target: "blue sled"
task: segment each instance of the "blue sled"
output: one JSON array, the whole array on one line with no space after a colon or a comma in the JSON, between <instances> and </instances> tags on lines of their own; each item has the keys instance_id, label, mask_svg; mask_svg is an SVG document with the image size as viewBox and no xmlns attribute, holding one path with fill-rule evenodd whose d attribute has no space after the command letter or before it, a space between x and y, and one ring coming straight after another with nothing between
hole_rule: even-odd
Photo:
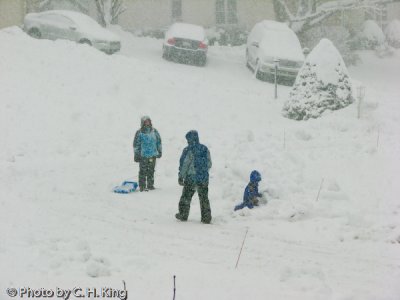
<instances>
[{"instance_id":1,"label":"blue sled","mask_svg":"<svg viewBox=\"0 0 400 300\"><path fill-rule=\"evenodd\" d=\"M113 192L118 193L127 194L133 192L137 189L138 185L138 183L137 182L129 181L124 181L122 184L122 185L114 187Z\"/></svg>"}]
</instances>

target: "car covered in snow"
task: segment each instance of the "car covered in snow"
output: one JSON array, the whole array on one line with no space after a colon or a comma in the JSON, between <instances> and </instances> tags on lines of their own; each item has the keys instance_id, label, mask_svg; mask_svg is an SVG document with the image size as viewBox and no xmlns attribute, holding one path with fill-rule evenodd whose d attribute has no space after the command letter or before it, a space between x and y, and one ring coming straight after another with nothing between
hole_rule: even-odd
<instances>
[{"instance_id":1,"label":"car covered in snow","mask_svg":"<svg viewBox=\"0 0 400 300\"><path fill-rule=\"evenodd\" d=\"M23 28L30 36L37 38L49 39L53 40L60 39L64 39L86 44L90 45L106 53L111 54L120 50L121 46L121 42L118 36L106 29L102 27L94 20L88 16L78 12L62 10L50 10L45 12L35 13L30 13L25 16Z\"/></svg>"},{"instance_id":2,"label":"car covered in snow","mask_svg":"<svg viewBox=\"0 0 400 300\"><path fill-rule=\"evenodd\" d=\"M294 81L297 75L299 70L302 66L305 58L299 41L295 33L284 23L269 20L265 20L256 24L251 31L247 39L246 56L246 60L247 66L253 70L256 74L257 78L273 77L275 73L275 63L278 62L277 76L280 78Z\"/></svg>"},{"instance_id":3,"label":"car covered in snow","mask_svg":"<svg viewBox=\"0 0 400 300\"><path fill-rule=\"evenodd\" d=\"M162 55L164 59L196 64L202 66L206 64L207 59L208 43L204 28L200 26L186 23L174 23L166 32L163 44L163 53Z\"/></svg>"}]
</instances>

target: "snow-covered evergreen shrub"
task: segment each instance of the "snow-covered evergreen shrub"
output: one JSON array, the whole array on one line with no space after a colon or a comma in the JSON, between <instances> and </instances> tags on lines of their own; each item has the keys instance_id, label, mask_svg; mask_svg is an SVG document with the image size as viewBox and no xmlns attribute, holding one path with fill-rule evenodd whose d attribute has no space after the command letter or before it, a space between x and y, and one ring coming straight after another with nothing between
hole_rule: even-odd
<instances>
[{"instance_id":1,"label":"snow-covered evergreen shrub","mask_svg":"<svg viewBox=\"0 0 400 300\"><path fill-rule=\"evenodd\" d=\"M395 48L400 48L400 21L396 19L394 20L392 20L387 26L385 30L385 33L386 39L389 45Z\"/></svg>"},{"instance_id":2,"label":"snow-covered evergreen shrub","mask_svg":"<svg viewBox=\"0 0 400 300\"><path fill-rule=\"evenodd\" d=\"M357 49L373 50L377 48L382 46L385 42L385 36L383 32L379 26L375 21L371 20L366 20L363 24L361 32L358 34L357 39Z\"/></svg>"},{"instance_id":3,"label":"snow-covered evergreen shrub","mask_svg":"<svg viewBox=\"0 0 400 300\"><path fill-rule=\"evenodd\" d=\"M308 48L312 49L318 44L321 39L326 38L333 42L335 46L339 51L343 58L344 62L348 65L355 65L360 59L358 55L351 49L350 44L351 39L349 30L341 26L316 26L305 32L302 37L302 44Z\"/></svg>"},{"instance_id":4,"label":"snow-covered evergreen shrub","mask_svg":"<svg viewBox=\"0 0 400 300\"><path fill-rule=\"evenodd\" d=\"M337 110L346 107L354 101L352 94L352 88L347 69L340 54L331 41L323 38L308 56L303 66L299 72L294 85L290 93L289 98L285 103L283 107L283 115L288 118L296 120L305 120L320 117L323 112L327 110Z\"/></svg>"},{"instance_id":5,"label":"snow-covered evergreen shrub","mask_svg":"<svg viewBox=\"0 0 400 300\"><path fill-rule=\"evenodd\" d=\"M214 45L216 42L219 45L227 45L236 46L245 44L247 40L248 31L235 27L229 28L215 27L211 27L206 29L206 34L210 45Z\"/></svg>"}]
</instances>

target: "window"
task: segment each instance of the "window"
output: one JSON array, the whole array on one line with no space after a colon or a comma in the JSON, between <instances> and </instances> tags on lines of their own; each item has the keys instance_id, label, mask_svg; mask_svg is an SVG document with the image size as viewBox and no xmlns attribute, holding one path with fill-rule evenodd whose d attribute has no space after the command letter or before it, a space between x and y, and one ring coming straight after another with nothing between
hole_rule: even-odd
<instances>
[{"instance_id":1,"label":"window","mask_svg":"<svg viewBox=\"0 0 400 300\"><path fill-rule=\"evenodd\" d=\"M227 23L230 24L235 24L238 22L237 15L237 0L227 0Z\"/></svg>"},{"instance_id":2,"label":"window","mask_svg":"<svg viewBox=\"0 0 400 300\"><path fill-rule=\"evenodd\" d=\"M219 24L224 24L225 22L225 0L216 0L216 23Z\"/></svg>"},{"instance_id":3,"label":"window","mask_svg":"<svg viewBox=\"0 0 400 300\"><path fill-rule=\"evenodd\" d=\"M235 24L238 22L237 13L237 0L216 0L216 23L219 24Z\"/></svg>"},{"instance_id":4,"label":"window","mask_svg":"<svg viewBox=\"0 0 400 300\"><path fill-rule=\"evenodd\" d=\"M179 20L181 20L182 16L182 0L172 0L172 18L174 21Z\"/></svg>"}]
</instances>

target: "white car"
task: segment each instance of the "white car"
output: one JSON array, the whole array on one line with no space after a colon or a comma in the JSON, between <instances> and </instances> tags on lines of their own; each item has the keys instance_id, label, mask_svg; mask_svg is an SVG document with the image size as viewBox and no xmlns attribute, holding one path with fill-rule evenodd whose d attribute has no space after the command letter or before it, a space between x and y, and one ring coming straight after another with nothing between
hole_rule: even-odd
<instances>
[{"instance_id":1,"label":"white car","mask_svg":"<svg viewBox=\"0 0 400 300\"><path fill-rule=\"evenodd\" d=\"M33 37L37 38L52 39L50 40L63 39L70 40L75 42L88 44L100 50L110 54L119 51L121 47L121 43L118 36L106 29L102 27L94 20L88 16L78 12L62 10L52 10L43 12L27 14L24 19L24 30Z\"/></svg>"},{"instance_id":2,"label":"white car","mask_svg":"<svg viewBox=\"0 0 400 300\"><path fill-rule=\"evenodd\" d=\"M207 42L205 31L203 27L196 25L184 23L174 23L168 30L165 35L165 38L163 44L163 58L170 60L175 60L195 64L202 66L206 65L208 46L208 40Z\"/></svg>"},{"instance_id":3,"label":"white car","mask_svg":"<svg viewBox=\"0 0 400 300\"><path fill-rule=\"evenodd\" d=\"M273 21L265 20L255 25L248 36L246 52L246 58L247 66L257 73L257 78L273 77L275 73L275 64L278 62L277 76L280 78L294 81L305 60L304 54L299 41L295 33L284 23Z\"/></svg>"}]
</instances>

